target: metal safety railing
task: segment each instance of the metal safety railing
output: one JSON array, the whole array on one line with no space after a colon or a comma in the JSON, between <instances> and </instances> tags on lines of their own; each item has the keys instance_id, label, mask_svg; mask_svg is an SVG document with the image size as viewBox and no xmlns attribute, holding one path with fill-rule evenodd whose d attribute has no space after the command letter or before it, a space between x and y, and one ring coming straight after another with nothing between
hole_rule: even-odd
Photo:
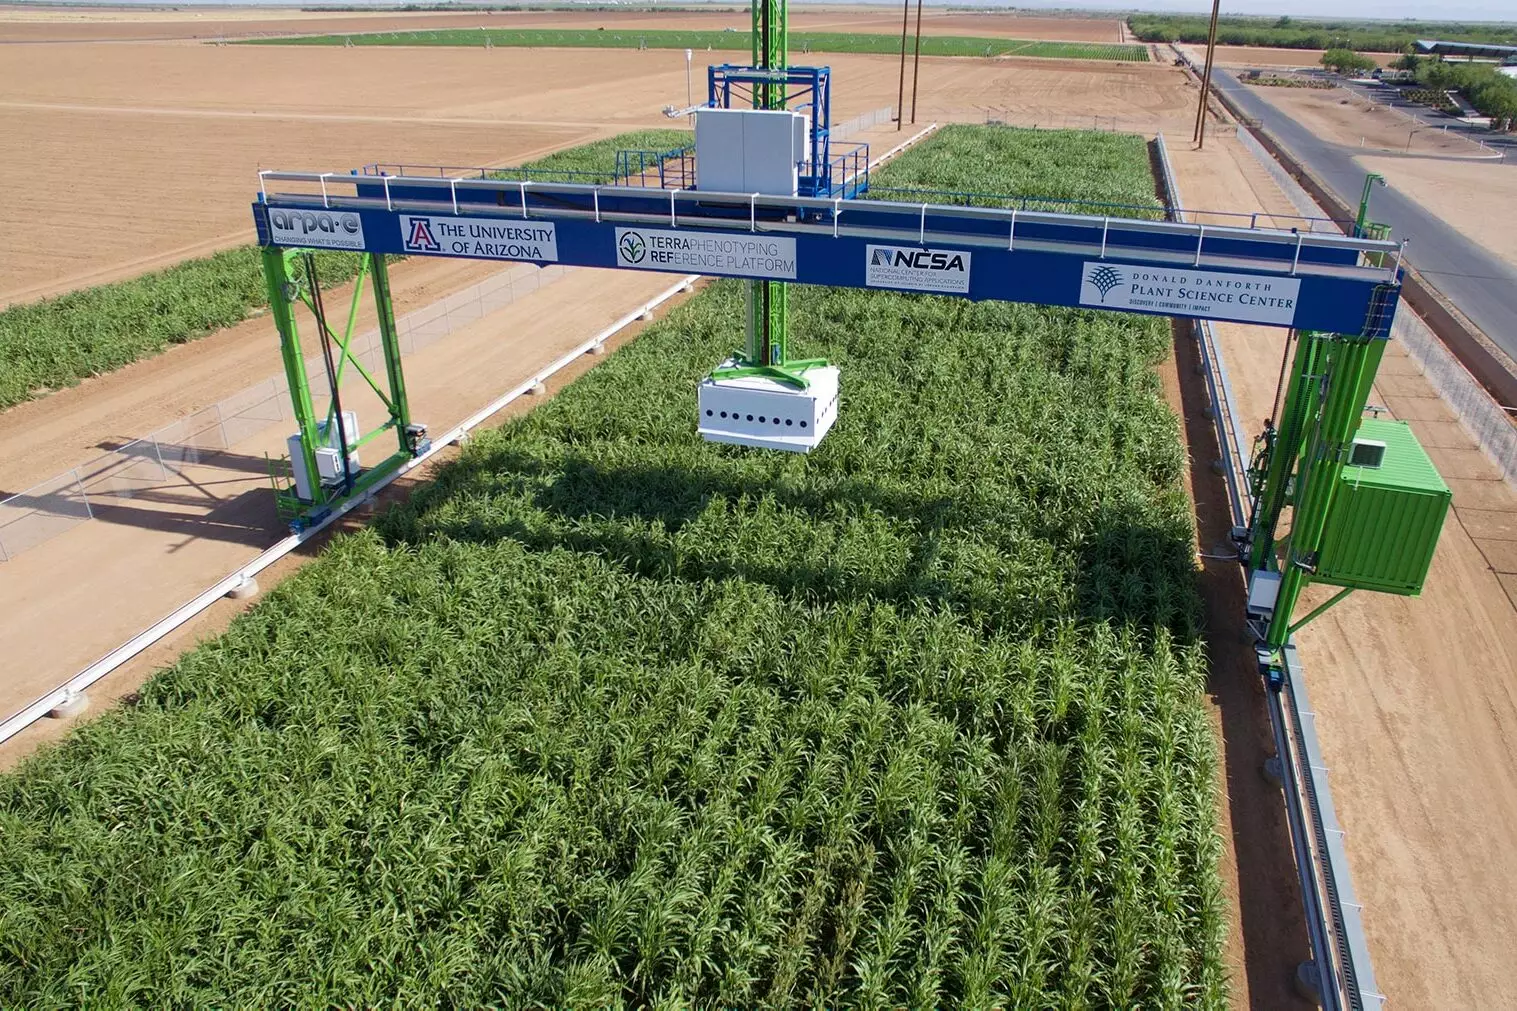
<instances>
[{"instance_id":1,"label":"metal safety railing","mask_svg":"<svg viewBox=\"0 0 1517 1011\"><path fill-rule=\"evenodd\" d=\"M311 172L266 170L259 173L260 197L265 203L296 208L379 209L394 212L511 215L659 226L733 228L734 212L748 211L749 230L876 238L895 241L942 242L1012 249L1018 247L1102 257L1140 254L1148 260L1168 260L1178 265L1256 268L1322 276L1367 278L1395 282L1401 242L1272 228L1182 223L1173 221L918 202L826 198L540 182L529 180L444 179L435 176L383 177L383 196L366 196L356 189L375 180ZM1397 266L1373 267L1316 262L1301 255L1310 249L1386 254ZM296 182L320 187L320 192L268 192L269 183ZM1051 226L1067 237L1017 233L1020 226ZM352 195L331 192L339 183L356 187ZM820 221L802 222L788 217L804 211ZM470 191L488 196L489 204L468 197ZM900 226L902 219L921 223L916 229ZM1230 244L1248 242L1248 256ZM415 195L436 192L436 199Z\"/></svg>"}]
</instances>

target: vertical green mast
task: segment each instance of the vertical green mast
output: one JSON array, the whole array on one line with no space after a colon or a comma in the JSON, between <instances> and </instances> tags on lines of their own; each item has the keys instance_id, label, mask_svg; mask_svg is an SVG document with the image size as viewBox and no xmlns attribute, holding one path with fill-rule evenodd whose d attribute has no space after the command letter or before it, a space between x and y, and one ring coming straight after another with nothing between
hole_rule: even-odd
<instances>
[{"instance_id":1,"label":"vertical green mast","mask_svg":"<svg viewBox=\"0 0 1517 1011\"><path fill-rule=\"evenodd\" d=\"M712 379L728 379L749 376L761 376L805 391L810 384L804 373L809 369L829 365L825 359L791 359L788 350L788 283L769 280L749 281L746 323L746 349L735 363L714 369ZM754 109L785 109L787 95L788 45L787 0L754 0L752 7L752 67L772 73L755 75L765 79L755 82L752 93Z\"/></svg>"},{"instance_id":2,"label":"vertical green mast","mask_svg":"<svg viewBox=\"0 0 1517 1011\"><path fill-rule=\"evenodd\" d=\"M788 361L788 286L781 281L750 281L747 312L747 357L749 365L783 367ZM757 68L778 71L788 70L788 0L752 0L752 65ZM786 99L786 83L780 80L755 85L753 95L755 109L784 109Z\"/></svg>"}]
</instances>

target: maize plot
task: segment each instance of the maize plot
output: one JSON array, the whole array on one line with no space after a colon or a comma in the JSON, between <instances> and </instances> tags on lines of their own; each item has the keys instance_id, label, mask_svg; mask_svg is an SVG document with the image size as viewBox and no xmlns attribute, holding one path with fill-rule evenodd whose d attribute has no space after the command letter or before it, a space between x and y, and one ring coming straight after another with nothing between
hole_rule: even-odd
<instances>
[{"instance_id":1,"label":"maize plot","mask_svg":"<svg viewBox=\"0 0 1517 1011\"><path fill-rule=\"evenodd\" d=\"M370 530L343 538L223 634L155 678L130 710L104 715L0 782L0 1003L31 1008L136 1004L771 1007L1221 1007L1225 1000L1211 732L1200 701L1205 673L1180 439L1152 368L1169 347L1163 320L906 295L799 288L791 300L801 353L824 352L846 376L840 421L820 448L805 458L702 443L693 429L694 385L742 331L743 285L719 282L529 416L476 440L461 460Z\"/></svg>"}]
</instances>

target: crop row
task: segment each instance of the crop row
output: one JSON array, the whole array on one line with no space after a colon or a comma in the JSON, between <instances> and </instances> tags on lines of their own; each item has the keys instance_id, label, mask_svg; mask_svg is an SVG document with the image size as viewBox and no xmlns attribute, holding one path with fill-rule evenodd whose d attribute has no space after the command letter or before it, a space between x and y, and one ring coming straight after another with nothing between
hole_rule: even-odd
<instances>
[{"instance_id":1,"label":"crop row","mask_svg":"<svg viewBox=\"0 0 1517 1011\"><path fill-rule=\"evenodd\" d=\"M1221 1007L1225 1001L1213 745L1201 698L1205 675L1181 445L1152 367L1168 353L1168 327L1159 319L887 293L796 287L791 308L800 353L825 353L844 370L843 412L821 448L804 457L704 444L693 431L694 385L742 333L744 285L720 281L530 415L479 438L431 484L366 531L343 537L230 628L151 680L131 709L104 715L0 781L0 1005L417 1005L541 1007ZM918 177L917 161L1037 134L983 129L943 135L879 172L893 186ZM1069 166L1049 165L1025 184L1051 188ZM985 187L1011 188L992 164Z\"/></svg>"},{"instance_id":2,"label":"crop row","mask_svg":"<svg viewBox=\"0 0 1517 1011\"><path fill-rule=\"evenodd\" d=\"M249 40L241 44L260 45L384 46L433 46L571 48L700 49L711 51L751 51L751 32L698 30L514 29L478 28L304 36ZM922 35L919 51L928 56L983 57L1011 55L1028 57L1148 62L1147 46L936 35ZM856 33L790 32L789 41L792 53L843 53L886 54L899 52L900 36L884 34Z\"/></svg>"},{"instance_id":3,"label":"crop row","mask_svg":"<svg viewBox=\"0 0 1517 1011\"><path fill-rule=\"evenodd\" d=\"M257 247L249 245L193 260L129 280L75 291L54 298L0 310L0 409L110 371L239 322L268 304ZM638 131L554 154L527 164L533 169L609 173L615 169L615 153L619 148L671 147L690 134L672 130ZM318 253L318 270L325 283L336 285L350 280L358 270L356 254Z\"/></svg>"}]
</instances>

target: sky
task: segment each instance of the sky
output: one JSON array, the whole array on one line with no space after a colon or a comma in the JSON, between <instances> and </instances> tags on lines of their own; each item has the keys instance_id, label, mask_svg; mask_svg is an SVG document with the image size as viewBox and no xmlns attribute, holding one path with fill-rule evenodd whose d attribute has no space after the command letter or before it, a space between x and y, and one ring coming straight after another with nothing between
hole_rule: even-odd
<instances>
[{"instance_id":1,"label":"sky","mask_svg":"<svg viewBox=\"0 0 1517 1011\"><path fill-rule=\"evenodd\" d=\"M1223 15L1290 15L1322 18L1343 17L1382 19L1517 21L1517 0L1441 0L1435 5L1423 0L1222 0ZM1013 6L1022 9L1059 9L1110 10L1120 6L1120 0L1021 0L1013 4L968 0L925 0L931 7L951 3L956 6L998 7ZM174 7L219 6L315 6L327 3L359 3L376 6L400 5L406 2L439 2L435 0L173 0ZM1142 9L1152 11L1209 13L1211 0L1142 0ZM165 0L107 0L118 5L164 5ZM874 4L889 3L893 0L825 0L830 3L865 2ZM642 5L652 0L621 0ZM805 6L805 0L792 0L799 6ZM511 0L477 0L498 3Z\"/></svg>"}]
</instances>

